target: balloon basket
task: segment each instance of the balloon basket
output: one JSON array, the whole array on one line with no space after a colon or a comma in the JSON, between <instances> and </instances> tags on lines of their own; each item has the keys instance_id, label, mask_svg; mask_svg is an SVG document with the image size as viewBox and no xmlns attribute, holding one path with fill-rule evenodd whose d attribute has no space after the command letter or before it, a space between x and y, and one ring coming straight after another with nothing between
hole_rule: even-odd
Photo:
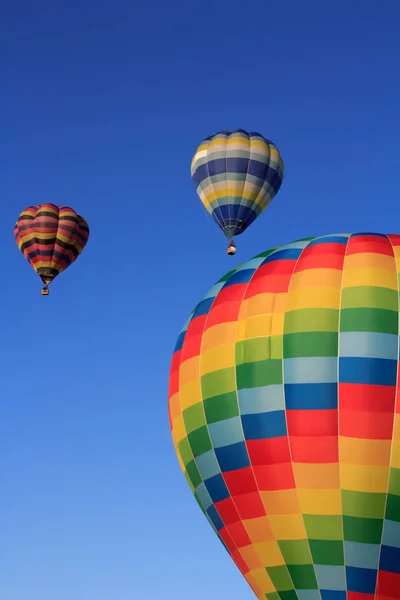
<instances>
[{"instance_id":1,"label":"balloon basket","mask_svg":"<svg viewBox=\"0 0 400 600\"><path fill-rule=\"evenodd\" d=\"M46 286L42 288L41 293L43 296L47 296L49 295L49 291L47 287Z\"/></svg>"},{"instance_id":2,"label":"balloon basket","mask_svg":"<svg viewBox=\"0 0 400 600\"><path fill-rule=\"evenodd\" d=\"M236 247L234 243L232 242L231 242L227 250L227 254L232 256L236 254Z\"/></svg>"}]
</instances>

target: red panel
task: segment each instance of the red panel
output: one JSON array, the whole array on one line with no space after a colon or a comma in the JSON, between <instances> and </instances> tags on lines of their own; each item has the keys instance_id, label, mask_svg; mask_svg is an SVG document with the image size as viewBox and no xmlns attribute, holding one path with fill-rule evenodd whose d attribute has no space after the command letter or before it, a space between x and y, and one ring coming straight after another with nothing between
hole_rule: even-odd
<instances>
[{"instance_id":1,"label":"red panel","mask_svg":"<svg viewBox=\"0 0 400 600\"><path fill-rule=\"evenodd\" d=\"M366 235L360 236L350 237L346 254L349 255L360 253L378 253L390 256L393 256L393 251L391 242L386 238L379 236Z\"/></svg>"},{"instance_id":2,"label":"red panel","mask_svg":"<svg viewBox=\"0 0 400 600\"><path fill-rule=\"evenodd\" d=\"M248 452L252 465L266 465L290 462L290 455L288 439L287 437L282 437L278 438L273 438L261 440L248 440L246 443Z\"/></svg>"},{"instance_id":3,"label":"red panel","mask_svg":"<svg viewBox=\"0 0 400 600\"><path fill-rule=\"evenodd\" d=\"M328 410L288 410L286 414L288 430L290 436L301 436L305 437L324 436L335 436L338 432L338 417L336 408Z\"/></svg>"},{"instance_id":4,"label":"red panel","mask_svg":"<svg viewBox=\"0 0 400 600\"><path fill-rule=\"evenodd\" d=\"M357 411L341 409L339 416L339 424L341 436L365 439L387 440L392 439L394 415L390 413L381 413L375 412Z\"/></svg>"},{"instance_id":5,"label":"red panel","mask_svg":"<svg viewBox=\"0 0 400 600\"><path fill-rule=\"evenodd\" d=\"M233 498L236 508L242 520L247 519L258 518L266 515L264 506L258 492L254 492L254 493L237 496Z\"/></svg>"},{"instance_id":6,"label":"red panel","mask_svg":"<svg viewBox=\"0 0 400 600\"><path fill-rule=\"evenodd\" d=\"M225 528L238 548L240 548L251 544L251 541L242 523L238 522L230 525L227 525Z\"/></svg>"},{"instance_id":7,"label":"red panel","mask_svg":"<svg viewBox=\"0 0 400 600\"><path fill-rule=\"evenodd\" d=\"M342 255L333 255L335 254L327 255L323 255L319 254L321 255L309 256L305 257L301 256L294 272L299 272L310 269L317 268L329 268L338 270L342 270L343 266L344 259Z\"/></svg>"},{"instance_id":8,"label":"red panel","mask_svg":"<svg viewBox=\"0 0 400 600\"><path fill-rule=\"evenodd\" d=\"M377 598L380 600L384 600L384 597L387 597L391 599L400 599L400 574L392 573L384 571L379 571L378 576L377 592L378 592Z\"/></svg>"},{"instance_id":9,"label":"red panel","mask_svg":"<svg viewBox=\"0 0 400 600\"><path fill-rule=\"evenodd\" d=\"M297 463L308 463L312 464L325 463L337 463L339 459L338 436L333 436L304 437L296 436L290 436L290 445L292 460Z\"/></svg>"},{"instance_id":10,"label":"red panel","mask_svg":"<svg viewBox=\"0 0 400 600\"><path fill-rule=\"evenodd\" d=\"M248 467L240 469L223 473L224 480L229 491L232 496L251 493L257 491L257 485L254 477L253 472L251 467Z\"/></svg>"},{"instance_id":11,"label":"red panel","mask_svg":"<svg viewBox=\"0 0 400 600\"><path fill-rule=\"evenodd\" d=\"M257 481L258 487L260 491L286 490L295 488L295 482L291 463L284 464L263 466L254 466L254 473Z\"/></svg>"},{"instance_id":12,"label":"red panel","mask_svg":"<svg viewBox=\"0 0 400 600\"><path fill-rule=\"evenodd\" d=\"M213 306L209 314L206 327L206 330L210 328L215 325L228 322L236 322L238 318L241 303L239 300L234 302L227 302L218 306Z\"/></svg>"},{"instance_id":13,"label":"red panel","mask_svg":"<svg viewBox=\"0 0 400 600\"><path fill-rule=\"evenodd\" d=\"M383 413L394 413L395 403L396 387L379 385L371 385L347 383L339 383L339 392L340 410L346 409L364 411L373 411Z\"/></svg>"},{"instance_id":14,"label":"red panel","mask_svg":"<svg viewBox=\"0 0 400 600\"><path fill-rule=\"evenodd\" d=\"M240 521L240 517L237 511L231 498L228 498L221 501L215 503L215 507L225 526L226 525L231 524Z\"/></svg>"},{"instance_id":15,"label":"red panel","mask_svg":"<svg viewBox=\"0 0 400 600\"><path fill-rule=\"evenodd\" d=\"M248 284L233 284L222 289L217 295L211 308L210 315L214 308L218 307L222 304L233 302L239 302L241 301L246 290Z\"/></svg>"}]
</instances>

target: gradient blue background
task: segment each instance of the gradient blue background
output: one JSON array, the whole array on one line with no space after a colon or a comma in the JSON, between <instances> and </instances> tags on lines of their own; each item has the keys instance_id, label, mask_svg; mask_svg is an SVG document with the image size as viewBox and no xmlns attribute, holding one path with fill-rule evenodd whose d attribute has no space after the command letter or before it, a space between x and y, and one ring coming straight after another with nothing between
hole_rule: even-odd
<instances>
[{"instance_id":1,"label":"gradient blue background","mask_svg":"<svg viewBox=\"0 0 400 600\"><path fill-rule=\"evenodd\" d=\"M193 306L225 271L267 248L310 235L347 231L400 232L399 201L400 2L394 1L309 1L221 0L199 3L183 1L19 1L3 3L0 16L0 251L2 270L1 313L0 494L0 597L9 600L252 600L252 593L200 512L182 475L171 442L167 414L168 366L176 337ZM239 240L235 259L225 256L225 237L207 217L190 180L190 159L203 138L219 130L238 127L262 132L279 146L286 165L283 187L268 210ZM48 202L73 205L89 222L92 236L81 258L53 284L49 298L40 296L41 281L19 253L12 236L18 213L29 204Z\"/></svg>"}]
</instances>

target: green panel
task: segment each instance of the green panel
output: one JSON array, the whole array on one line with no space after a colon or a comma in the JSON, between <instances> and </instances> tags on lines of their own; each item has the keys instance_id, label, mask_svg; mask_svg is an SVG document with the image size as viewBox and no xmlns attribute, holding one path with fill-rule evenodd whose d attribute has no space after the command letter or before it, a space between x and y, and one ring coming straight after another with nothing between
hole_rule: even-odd
<instances>
[{"instance_id":1,"label":"green panel","mask_svg":"<svg viewBox=\"0 0 400 600\"><path fill-rule=\"evenodd\" d=\"M400 469L395 468L391 467L390 469L389 482L389 493L396 495L400 495Z\"/></svg>"},{"instance_id":2,"label":"green panel","mask_svg":"<svg viewBox=\"0 0 400 600\"><path fill-rule=\"evenodd\" d=\"M183 418L185 426L187 433L190 433L200 428L206 424L203 406L202 403L198 403L190 407L189 407L183 411Z\"/></svg>"},{"instance_id":3,"label":"green panel","mask_svg":"<svg viewBox=\"0 0 400 600\"><path fill-rule=\"evenodd\" d=\"M196 464L194 460L191 460L186 467L186 471L195 489L202 481L202 478L197 468Z\"/></svg>"},{"instance_id":4,"label":"green panel","mask_svg":"<svg viewBox=\"0 0 400 600\"><path fill-rule=\"evenodd\" d=\"M299 598L295 590L288 590L284 591L280 591L279 593L279 596L280 600L299 600Z\"/></svg>"},{"instance_id":5,"label":"green panel","mask_svg":"<svg viewBox=\"0 0 400 600\"><path fill-rule=\"evenodd\" d=\"M209 373L201 377L201 386L203 399L209 398L231 392L236 391L235 368L230 367L228 368Z\"/></svg>"},{"instance_id":6,"label":"green panel","mask_svg":"<svg viewBox=\"0 0 400 600\"><path fill-rule=\"evenodd\" d=\"M342 500L343 514L348 516L378 519L384 519L386 501L386 494L349 491L347 490L342 490Z\"/></svg>"},{"instance_id":7,"label":"green panel","mask_svg":"<svg viewBox=\"0 0 400 600\"><path fill-rule=\"evenodd\" d=\"M383 521L382 519L369 519L343 516L343 522L344 538L346 541L350 541L362 543L381 544Z\"/></svg>"},{"instance_id":8,"label":"green panel","mask_svg":"<svg viewBox=\"0 0 400 600\"><path fill-rule=\"evenodd\" d=\"M205 515L206 511L202 504L201 500L200 499L197 494L195 491L194 496L200 508Z\"/></svg>"},{"instance_id":9,"label":"green panel","mask_svg":"<svg viewBox=\"0 0 400 600\"><path fill-rule=\"evenodd\" d=\"M329 516L321 515L303 515L303 516L308 538L318 540L343 540L342 516L338 515Z\"/></svg>"},{"instance_id":10,"label":"green panel","mask_svg":"<svg viewBox=\"0 0 400 600\"><path fill-rule=\"evenodd\" d=\"M342 309L363 307L378 308L397 311L398 309L398 295L397 291L386 288L370 286L359 286L357 287L344 288L342 291L341 304Z\"/></svg>"},{"instance_id":11,"label":"green panel","mask_svg":"<svg viewBox=\"0 0 400 600\"><path fill-rule=\"evenodd\" d=\"M283 337L282 335L278 335L276 336L272 336L269 338L271 342L271 358L274 359L282 359L283 357Z\"/></svg>"},{"instance_id":12,"label":"green panel","mask_svg":"<svg viewBox=\"0 0 400 600\"><path fill-rule=\"evenodd\" d=\"M341 332L353 331L376 332L398 334L398 312L384 309L364 308L355 308L353 309L342 309L341 314L341 320L340 324Z\"/></svg>"},{"instance_id":13,"label":"green panel","mask_svg":"<svg viewBox=\"0 0 400 600\"><path fill-rule=\"evenodd\" d=\"M204 400L204 407L207 423L213 423L230 418L234 417L239 415L238 401L236 392L231 392Z\"/></svg>"},{"instance_id":14,"label":"green panel","mask_svg":"<svg viewBox=\"0 0 400 600\"><path fill-rule=\"evenodd\" d=\"M271 346L269 337L260 337L262 338L257 338L241 341L236 344L235 352L236 356L236 365L245 363L254 362L265 360L271 358Z\"/></svg>"},{"instance_id":15,"label":"green panel","mask_svg":"<svg viewBox=\"0 0 400 600\"><path fill-rule=\"evenodd\" d=\"M193 455L187 438L184 438L178 445L178 450L180 454L182 460L185 466L193 459Z\"/></svg>"},{"instance_id":16,"label":"green panel","mask_svg":"<svg viewBox=\"0 0 400 600\"><path fill-rule=\"evenodd\" d=\"M288 569L294 586L297 590L306 589L318 589L318 586L313 565L311 564L309 565L288 565Z\"/></svg>"},{"instance_id":17,"label":"green panel","mask_svg":"<svg viewBox=\"0 0 400 600\"><path fill-rule=\"evenodd\" d=\"M285 334L283 340L284 354L285 358L310 357L316 357L320 356L327 357L338 357L338 332L321 332L315 331L313 332L306 332L290 334Z\"/></svg>"},{"instance_id":18,"label":"green panel","mask_svg":"<svg viewBox=\"0 0 400 600\"><path fill-rule=\"evenodd\" d=\"M276 592L273 592L265 594L265 598L268 600L281 600L280 595Z\"/></svg>"},{"instance_id":19,"label":"green panel","mask_svg":"<svg viewBox=\"0 0 400 600\"><path fill-rule=\"evenodd\" d=\"M306 309L301 309L290 311L285 314L284 329L285 334L316 331L333 332L338 331L339 315L339 311L336 309L316 308Z\"/></svg>"},{"instance_id":20,"label":"green panel","mask_svg":"<svg viewBox=\"0 0 400 600\"><path fill-rule=\"evenodd\" d=\"M237 366L236 373L238 389L245 389L249 388L262 387L267 385L278 384L282 383L282 360L271 359L271 360L262 361L251 363L247 363Z\"/></svg>"},{"instance_id":21,"label":"green panel","mask_svg":"<svg viewBox=\"0 0 400 600\"><path fill-rule=\"evenodd\" d=\"M386 519L393 521L400 522L400 496L395 495L391 494L388 494L387 500L386 515Z\"/></svg>"},{"instance_id":22,"label":"green panel","mask_svg":"<svg viewBox=\"0 0 400 600\"><path fill-rule=\"evenodd\" d=\"M309 547L308 540L282 540L277 542L278 543L286 564L294 565L299 564L303 565L312 563L312 559Z\"/></svg>"},{"instance_id":23,"label":"green panel","mask_svg":"<svg viewBox=\"0 0 400 600\"><path fill-rule=\"evenodd\" d=\"M344 566L344 555L343 542L339 541L311 540L309 542L314 564L325 565L337 565Z\"/></svg>"},{"instance_id":24,"label":"green panel","mask_svg":"<svg viewBox=\"0 0 400 600\"><path fill-rule=\"evenodd\" d=\"M193 485L187 472L185 471L184 475L189 486L194 495L195 489Z\"/></svg>"},{"instance_id":25,"label":"green panel","mask_svg":"<svg viewBox=\"0 0 400 600\"><path fill-rule=\"evenodd\" d=\"M193 432L188 435L189 442L194 456L195 457L206 452L212 448L212 446L208 431L207 426L205 426Z\"/></svg>"},{"instance_id":26,"label":"green panel","mask_svg":"<svg viewBox=\"0 0 400 600\"><path fill-rule=\"evenodd\" d=\"M271 579L271 580L275 587L279 592L287 590L293 590L293 585L288 570L286 566L282 565L283 566L267 567L266 566L266 570Z\"/></svg>"}]
</instances>

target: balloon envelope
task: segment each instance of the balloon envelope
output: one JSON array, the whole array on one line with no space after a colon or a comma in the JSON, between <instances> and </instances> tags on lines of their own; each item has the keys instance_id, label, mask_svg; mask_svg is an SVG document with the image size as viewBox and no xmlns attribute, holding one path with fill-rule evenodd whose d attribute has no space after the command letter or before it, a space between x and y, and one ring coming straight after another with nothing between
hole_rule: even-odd
<instances>
[{"instance_id":1,"label":"balloon envelope","mask_svg":"<svg viewBox=\"0 0 400 600\"><path fill-rule=\"evenodd\" d=\"M71 208L48 203L41 206L37 205L31 206L21 212L14 229L14 233L17 244L22 253L41 278L46 285L55 279L54 278L68 267L79 256L86 244L89 236L89 228L87 222Z\"/></svg>"},{"instance_id":2,"label":"balloon envelope","mask_svg":"<svg viewBox=\"0 0 400 600\"><path fill-rule=\"evenodd\" d=\"M400 598L400 406L398 377L399 367L399 298L400 236L364 233L331 235L298 241L259 255L222 278L198 304L178 338L171 366L169 393L169 414L173 440L181 467L201 509L259 600L387 600Z\"/></svg>"},{"instance_id":3,"label":"balloon envelope","mask_svg":"<svg viewBox=\"0 0 400 600\"><path fill-rule=\"evenodd\" d=\"M259 133L238 130L234 131L222 131L205 139L198 148L192 160L191 171L192 179L203 205L229 239L242 233L265 209L279 190L283 177L283 163L277 147Z\"/></svg>"}]
</instances>

